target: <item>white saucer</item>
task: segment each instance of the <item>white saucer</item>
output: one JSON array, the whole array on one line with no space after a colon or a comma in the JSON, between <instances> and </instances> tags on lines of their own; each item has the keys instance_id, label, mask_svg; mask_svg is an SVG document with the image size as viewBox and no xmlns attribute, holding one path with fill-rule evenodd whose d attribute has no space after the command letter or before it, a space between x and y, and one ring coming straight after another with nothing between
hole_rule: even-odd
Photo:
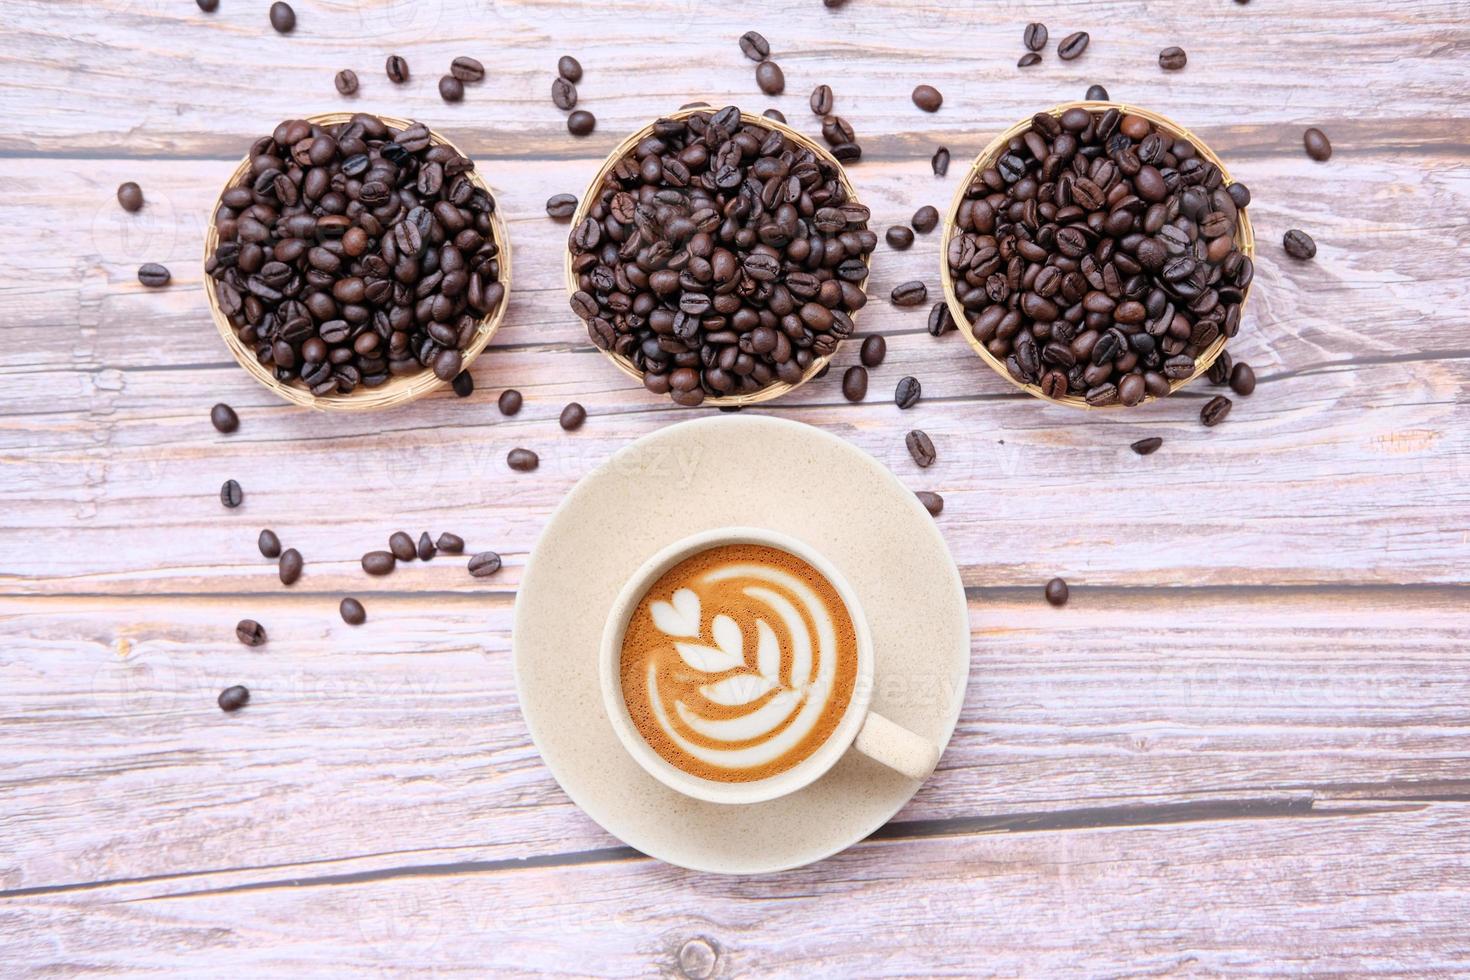
<instances>
[{"instance_id":1,"label":"white saucer","mask_svg":"<svg viewBox=\"0 0 1470 980\"><path fill-rule=\"evenodd\" d=\"M597 656L604 619L622 585L644 560L669 543L703 529L733 525L763 526L801 539L825 554L851 582L869 618L876 648L874 710L932 741L947 746L963 700L970 659L969 617L961 578L930 515L907 488L876 460L831 434L803 424L767 416L710 416L664 428L622 449L581 481L552 515L523 573L515 610L513 649L519 699L530 733L547 766L571 799L610 833L650 856L694 870L742 874L777 871L820 860L865 838L893 816L920 785L850 751L826 776L795 794L765 803L736 806L706 803L677 794L646 774L620 744L605 714L599 687Z\"/></svg>"}]
</instances>

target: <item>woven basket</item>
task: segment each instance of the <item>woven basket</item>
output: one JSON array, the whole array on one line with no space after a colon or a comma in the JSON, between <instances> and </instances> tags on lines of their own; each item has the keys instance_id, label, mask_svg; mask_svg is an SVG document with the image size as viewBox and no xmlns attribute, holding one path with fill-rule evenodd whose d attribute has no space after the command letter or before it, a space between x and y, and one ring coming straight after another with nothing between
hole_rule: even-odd
<instances>
[{"instance_id":1,"label":"woven basket","mask_svg":"<svg viewBox=\"0 0 1470 980\"><path fill-rule=\"evenodd\" d=\"M982 171L994 164L1004 152L1010 140L1032 128L1029 115L993 139L974 161L956 192L945 219L940 250L940 272L944 295L951 317L979 356L1001 377L1036 398L1072 408L1089 409L1127 408L1118 402L1103 406L1090 406L1082 396L1070 394L1058 399L1046 396L1038 385L1019 381L973 335L966 312L956 295L948 261L948 244L956 229L956 216L968 189ZM1076 106L1096 112L1116 107L1121 113L1144 117L1166 134L1189 141L1202 157L1220 169L1225 187L1234 182L1223 162L1198 136L1167 118L1147 109L1112 101L1071 101L1043 110L1054 117ZM1203 375L1224 349L1228 340L1223 333L1197 358L1194 374L1170 383L1171 394ZM1241 208L1234 238L1241 251L1254 260L1254 236L1247 209ZM1249 294L1248 285L1241 298L1242 313ZM1156 399L1150 394L1139 405Z\"/></svg>"},{"instance_id":2,"label":"woven basket","mask_svg":"<svg viewBox=\"0 0 1470 980\"><path fill-rule=\"evenodd\" d=\"M798 382L792 383L776 381L756 391L737 395L706 396L700 406L739 407L761 403L781 396L805 383L821 372L836 352L831 355L814 359ZM582 196L571 222L572 229L582 222L601 190L608 173L645 138L653 133L653 123L649 123L623 140L607 157ZM741 111L742 122L780 132L796 145L812 151L822 160L833 168L850 201L860 203L844 168L823 146L789 126L771 119ZM609 350L602 352L626 375L642 383L643 373L628 359ZM564 257L564 272L569 297L578 291L578 278L572 267L573 253L567 246ZM699 112L714 113L719 106L695 106L670 113L660 118L685 119ZM857 287L865 288L867 276ZM870 257L865 257L865 263L871 268ZM856 321L856 311L849 315Z\"/></svg>"},{"instance_id":3,"label":"woven basket","mask_svg":"<svg viewBox=\"0 0 1470 980\"><path fill-rule=\"evenodd\" d=\"M408 403L445 384L428 367L412 374L391 376L387 382L374 388L359 386L347 394L314 395L306 387L277 380L272 369L259 363L253 350L241 341L219 304L214 279L205 272L204 287L217 330L237 362L262 385L286 401L318 410L351 412L375 410ZM499 247L500 282L506 292L498 308L482 319L473 342L463 352L463 367L468 368L498 330L509 304L511 284L511 258L510 243L498 206L490 215L493 239ZM206 218L205 257L213 255L219 243L214 218L222 204L224 191L237 185L250 171L250 159L248 154L230 177ZM350 120L355 113L333 112L306 117L306 122L329 127ZM386 124L401 131L411 125L413 121L385 115L376 116ZM476 169L465 174L476 187L495 196ZM448 146L467 158L451 141L431 129L431 144Z\"/></svg>"}]
</instances>

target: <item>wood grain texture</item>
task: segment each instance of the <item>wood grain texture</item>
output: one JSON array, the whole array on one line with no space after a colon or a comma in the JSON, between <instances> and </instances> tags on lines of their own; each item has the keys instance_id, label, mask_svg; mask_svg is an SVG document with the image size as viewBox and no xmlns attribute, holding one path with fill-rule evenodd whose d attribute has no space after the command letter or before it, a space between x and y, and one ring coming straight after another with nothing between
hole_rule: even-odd
<instances>
[{"instance_id":1,"label":"wood grain texture","mask_svg":"<svg viewBox=\"0 0 1470 980\"><path fill-rule=\"evenodd\" d=\"M1470 398L1470 234L1470 23L1459 0L1156 4L1135 0L1038 4L882 0L714 5L690 0L299 0L294 35L270 32L263 4L226 0L212 17L185 0L0 1L0 109L0 604L0 974L153 971L332 974L353 970L714 976L745 974L1463 973L1470 970L1470 748ZM1156 108L1201 134L1254 193L1258 279L1233 355L1254 365L1261 384L1217 430L1197 424L1207 385L1132 413L1067 413L1018 395L953 337L929 338L922 310L892 308L891 287L917 277L938 291L937 232L903 253L879 247L859 332L884 334L890 351L861 406L844 402L837 381L857 349L843 348L829 376L761 409L833 430L947 501L939 522L969 589L975 661L967 702L941 768L889 827L844 855L793 873L735 881L688 874L625 849L567 801L537 758L515 704L508 635L519 571L547 516L578 478L636 437L694 415L646 393L605 363L568 310L559 272L566 228L543 215L547 196L582 192L606 151L637 126L691 99L776 107L814 134L807 93L826 81L865 148L851 174L880 231L950 197L968 159L1015 119L1104 83L1115 97ZM443 394L367 418L327 418L276 402L230 362L209 321L199 274L207 207L251 139L289 115L355 107L423 119L471 152L497 194L515 250L516 290L469 401ZM452 530L507 557L498 577L475 581L450 557L368 580L356 560L397 528ZM599 116L595 135L572 140L548 93L558 54L582 60L581 105ZM788 92L765 99L734 41L752 27L769 37ZM262 525L305 553L306 576L288 591L253 546ZM491 71L457 106L439 101L434 83L457 54L479 56ZM1054 37L1042 66L1017 71L1023 25L1041 19ZM915 426L934 437L940 462L919 471L902 446ZM1278 246L1292 226L1317 238L1317 259L1296 264ZM1336 153L1323 165L1301 152L1304 126L1326 128ZM252 688L252 706L226 718L213 700L231 682ZM909 373L924 382L920 406L899 413L888 395ZM1075 28L1093 34L1081 60L1057 61L1054 41ZM231 632L242 615L267 624L267 646L243 649ZM174 285L148 292L134 278L144 260L169 264ZM206 421L220 399L241 411L240 432L223 438ZM112 197L119 181L142 183L149 205L128 216ZM1066 609L1042 604L1039 585L1056 573L1073 583ZM919 81L944 91L944 109L928 116L908 100ZM541 453L535 474L511 474L504 454L518 444ZM368 624L345 627L335 605L348 592L368 605ZM1177 43L1190 52L1185 72L1158 72L1157 50ZM381 68L390 52L409 59L413 82L392 87ZM245 484L245 506L224 512L215 494L226 477ZM344 66L361 75L361 96L342 100L330 80ZM526 395L520 415L501 418L493 399L507 385ZM570 399L592 416L574 435L555 424ZM955 155L948 179L931 175L928 156L942 143ZM1145 460L1125 448L1147 434L1166 444ZM690 461L647 460L672 480Z\"/></svg>"}]
</instances>

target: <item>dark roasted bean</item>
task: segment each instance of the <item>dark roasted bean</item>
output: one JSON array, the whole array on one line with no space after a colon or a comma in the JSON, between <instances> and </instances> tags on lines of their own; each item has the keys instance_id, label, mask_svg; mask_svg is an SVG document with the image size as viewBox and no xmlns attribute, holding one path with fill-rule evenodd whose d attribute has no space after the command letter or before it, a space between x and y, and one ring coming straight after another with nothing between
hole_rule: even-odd
<instances>
[{"instance_id":1,"label":"dark roasted bean","mask_svg":"<svg viewBox=\"0 0 1470 980\"><path fill-rule=\"evenodd\" d=\"M410 81L410 70L405 59L397 55L390 55L385 61L385 72L389 80L396 84L402 84Z\"/></svg>"},{"instance_id":2,"label":"dark roasted bean","mask_svg":"<svg viewBox=\"0 0 1470 980\"><path fill-rule=\"evenodd\" d=\"M389 536L389 549L398 561L407 562L414 560L418 556L413 538L404 531L396 531Z\"/></svg>"},{"instance_id":3,"label":"dark roasted bean","mask_svg":"<svg viewBox=\"0 0 1470 980\"><path fill-rule=\"evenodd\" d=\"M1056 607L1064 606L1069 598L1069 587L1063 579L1058 577L1050 580L1045 586L1044 593L1047 602Z\"/></svg>"},{"instance_id":4,"label":"dark roasted bean","mask_svg":"<svg viewBox=\"0 0 1470 980\"><path fill-rule=\"evenodd\" d=\"M935 176L943 176L947 175L951 156L949 150L945 147L940 147L935 152L931 160L931 167Z\"/></svg>"},{"instance_id":5,"label":"dark roasted bean","mask_svg":"<svg viewBox=\"0 0 1470 980\"><path fill-rule=\"evenodd\" d=\"M578 109L570 113L567 120L567 129L573 136L582 137L589 135L594 131L596 124L595 116L590 112Z\"/></svg>"},{"instance_id":6,"label":"dark roasted bean","mask_svg":"<svg viewBox=\"0 0 1470 980\"><path fill-rule=\"evenodd\" d=\"M352 597L344 597L339 603L339 613L344 622L350 625L360 625L366 621L366 610L360 601Z\"/></svg>"},{"instance_id":7,"label":"dark roasted bean","mask_svg":"<svg viewBox=\"0 0 1470 980\"><path fill-rule=\"evenodd\" d=\"M138 268L137 278L142 285L151 288L159 288L167 285L171 279L171 274L165 266L157 263L146 263Z\"/></svg>"},{"instance_id":8,"label":"dark roasted bean","mask_svg":"<svg viewBox=\"0 0 1470 980\"><path fill-rule=\"evenodd\" d=\"M468 370L462 370L453 379L451 383L453 390L457 397L464 398L469 397L473 392L475 387L473 377Z\"/></svg>"},{"instance_id":9,"label":"dark roasted bean","mask_svg":"<svg viewBox=\"0 0 1470 980\"><path fill-rule=\"evenodd\" d=\"M535 470L539 465L539 458L535 452L522 448L514 448L507 454L507 465L513 470L519 472L527 472Z\"/></svg>"},{"instance_id":10,"label":"dark roasted bean","mask_svg":"<svg viewBox=\"0 0 1470 980\"><path fill-rule=\"evenodd\" d=\"M1150 455L1162 446L1164 440L1160 437L1149 437L1133 442L1130 447L1136 454L1143 456Z\"/></svg>"},{"instance_id":11,"label":"dark roasted bean","mask_svg":"<svg viewBox=\"0 0 1470 980\"><path fill-rule=\"evenodd\" d=\"M463 539L456 535L449 532L441 532L436 541L437 550L450 554L458 554L463 552L465 545Z\"/></svg>"},{"instance_id":12,"label":"dark roasted bean","mask_svg":"<svg viewBox=\"0 0 1470 980\"><path fill-rule=\"evenodd\" d=\"M562 77L559 76L553 80L551 89L552 99L557 108L567 112L576 106L578 99L578 93L574 84Z\"/></svg>"},{"instance_id":13,"label":"dark roasted bean","mask_svg":"<svg viewBox=\"0 0 1470 980\"><path fill-rule=\"evenodd\" d=\"M942 106L943 100L942 94L931 85L921 84L914 89L911 95L913 103L923 111L932 113L937 111Z\"/></svg>"},{"instance_id":14,"label":"dark roasted bean","mask_svg":"<svg viewBox=\"0 0 1470 980\"><path fill-rule=\"evenodd\" d=\"M585 422L587 415L585 408L579 403L572 402L565 406L560 415L559 422L562 429L566 431L574 431L580 428Z\"/></svg>"},{"instance_id":15,"label":"dark roasted bean","mask_svg":"<svg viewBox=\"0 0 1470 980\"><path fill-rule=\"evenodd\" d=\"M287 3L276 0L269 9L269 20L272 27L279 33L289 33L293 31L296 25L296 16L292 7Z\"/></svg>"},{"instance_id":16,"label":"dark roasted bean","mask_svg":"<svg viewBox=\"0 0 1470 980\"><path fill-rule=\"evenodd\" d=\"M506 416L515 416L520 410L523 403L523 398L520 392L514 389L505 389L500 395L497 403L499 411Z\"/></svg>"},{"instance_id":17,"label":"dark roasted bean","mask_svg":"<svg viewBox=\"0 0 1470 980\"><path fill-rule=\"evenodd\" d=\"M939 224L939 213L933 205L926 205L919 208L914 214L911 223L914 230L922 234L926 234L932 231Z\"/></svg>"},{"instance_id":18,"label":"dark roasted bean","mask_svg":"<svg viewBox=\"0 0 1470 980\"><path fill-rule=\"evenodd\" d=\"M467 56L460 56L453 59L450 69L451 76L462 82L474 83L482 81L485 76L485 70L483 64L477 59Z\"/></svg>"},{"instance_id":19,"label":"dark roasted bean","mask_svg":"<svg viewBox=\"0 0 1470 980\"><path fill-rule=\"evenodd\" d=\"M1017 68L1024 68L1032 67L1038 64L1042 61L1042 56L1036 52L1027 52L1017 59Z\"/></svg>"},{"instance_id":20,"label":"dark roasted bean","mask_svg":"<svg viewBox=\"0 0 1470 980\"><path fill-rule=\"evenodd\" d=\"M458 78L453 75L443 75L438 83L438 90L442 99L447 102L457 102L462 101L464 94L464 83Z\"/></svg>"},{"instance_id":21,"label":"dark roasted bean","mask_svg":"<svg viewBox=\"0 0 1470 980\"><path fill-rule=\"evenodd\" d=\"M938 517L944 508L944 500L940 494L929 491L917 491L915 495L932 517Z\"/></svg>"},{"instance_id":22,"label":"dark roasted bean","mask_svg":"<svg viewBox=\"0 0 1470 980\"><path fill-rule=\"evenodd\" d=\"M931 336L938 337L957 328L949 311L946 303L941 301L932 306L928 319L927 331Z\"/></svg>"},{"instance_id":23,"label":"dark roasted bean","mask_svg":"<svg viewBox=\"0 0 1470 980\"><path fill-rule=\"evenodd\" d=\"M1036 52L1045 49L1049 35L1048 31L1044 23L1034 22L1027 24L1023 32L1023 44L1029 51Z\"/></svg>"},{"instance_id":24,"label":"dark roasted bean","mask_svg":"<svg viewBox=\"0 0 1470 980\"><path fill-rule=\"evenodd\" d=\"M1240 396L1249 396L1254 392L1256 385L1256 378L1253 370L1250 365L1244 362L1240 362L1235 365L1230 375L1229 382L1231 389Z\"/></svg>"},{"instance_id":25,"label":"dark roasted bean","mask_svg":"<svg viewBox=\"0 0 1470 980\"><path fill-rule=\"evenodd\" d=\"M919 401L921 394L921 386L917 379L910 376L904 376L898 383L895 390L895 403L899 409L909 409Z\"/></svg>"},{"instance_id":26,"label":"dark roasted bean","mask_svg":"<svg viewBox=\"0 0 1470 980\"><path fill-rule=\"evenodd\" d=\"M868 387L868 370L860 365L855 365L848 368L843 376L841 386L844 397L851 402L860 402L865 398Z\"/></svg>"},{"instance_id":27,"label":"dark roasted bean","mask_svg":"<svg viewBox=\"0 0 1470 980\"><path fill-rule=\"evenodd\" d=\"M927 298L927 287L922 281L912 280L900 284L891 291L891 300L896 306L908 307L923 304Z\"/></svg>"},{"instance_id":28,"label":"dark roasted bean","mask_svg":"<svg viewBox=\"0 0 1470 980\"><path fill-rule=\"evenodd\" d=\"M217 702L220 709L226 712L234 712L244 707L250 701L250 693L246 687L235 685L222 690L218 697Z\"/></svg>"},{"instance_id":29,"label":"dark roasted bean","mask_svg":"<svg viewBox=\"0 0 1470 980\"><path fill-rule=\"evenodd\" d=\"M1332 146L1327 136L1322 130L1312 126L1304 131L1303 138L1304 147L1307 153L1314 161L1325 161L1331 158L1332 152Z\"/></svg>"},{"instance_id":30,"label":"dark roasted bean","mask_svg":"<svg viewBox=\"0 0 1470 980\"><path fill-rule=\"evenodd\" d=\"M260 553L266 558L275 559L279 557L282 551L281 544L276 534L271 529L262 529L259 533L257 542Z\"/></svg>"},{"instance_id":31,"label":"dark roasted bean","mask_svg":"<svg viewBox=\"0 0 1470 980\"><path fill-rule=\"evenodd\" d=\"M291 586L301 577L304 562L302 556L298 550L293 548L287 548L282 552L278 561L278 576L283 585Z\"/></svg>"},{"instance_id":32,"label":"dark roasted bean","mask_svg":"<svg viewBox=\"0 0 1470 980\"><path fill-rule=\"evenodd\" d=\"M267 640L266 631L262 625L251 619L242 619L236 625L236 636L239 641L246 646L255 647L263 645Z\"/></svg>"},{"instance_id":33,"label":"dark roasted bean","mask_svg":"<svg viewBox=\"0 0 1470 980\"><path fill-rule=\"evenodd\" d=\"M1058 57L1065 61L1073 60L1080 56L1086 49L1090 40L1090 35L1086 32L1079 31L1068 35L1059 42L1057 49Z\"/></svg>"},{"instance_id":34,"label":"dark roasted bean","mask_svg":"<svg viewBox=\"0 0 1470 980\"><path fill-rule=\"evenodd\" d=\"M885 232L885 240L890 247L896 250L904 250L910 247L914 240L914 231L907 226L892 226Z\"/></svg>"},{"instance_id":35,"label":"dark roasted bean","mask_svg":"<svg viewBox=\"0 0 1470 980\"><path fill-rule=\"evenodd\" d=\"M502 560L499 554L492 551L485 551L477 554L470 558L467 564L468 571L473 577L480 578L487 577L497 572L502 566Z\"/></svg>"},{"instance_id":36,"label":"dark roasted bean","mask_svg":"<svg viewBox=\"0 0 1470 980\"><path fill-rule=\"evenodd\" d=\"M1094 84L1089 87L1086 92L1085 97L1086 101L1109 101L1109 95L1107 90L1103 85Z\"/></svg>"},{"instance_id":37,"label":"dark roasted bean","mask_svg":"<svg viewBox=\"0 0 1470 980\"><path fill-rule=\"evenodd\" d=\"M430 538L426 531L423 531L417 541L416 552L419 560L424 561L431 560L435 555L437 550L433 542Z\"/></svg>"},{"instance_id":38,"label":"dark roasted bean","mask_svg":"<svg viewBox=\"0 0 1470 980\"><path fill-rule=\"evenodd\" d=\"M1200 417L1202 424L1208 427L1216 426L1228 416L1232 406L1232 402L1227 396L1219 395L1209 400L1201 410Z\"/></svg>"},{"instance_id":39,"label":"dark roasted bean","mask_svg":"<svg viewBox=\"0 0 1470 980\"><path fill-rule=\"evenodd\" d=\"M218 403L212 407L210 415L211 423L216 430L226 434L236 432L240 421L235 411L229 406L223 403Z\"/></svg>"},{"instance_id":40,"label":"dark roasted bean","mask_svg":"<svg viewBox=\"0 0 1470 980\"><path fill-rule=\"evenodd\" d=\"M770 50L769 44L765 37L756 31L748 31L739 38L739 46L743 54L749 59L758 63L764 60L769 56Z\"/></svg>"},{"instance_id":41,"label":"dark roasted bean","mask_svg":"<svg viewBox=\"0 0 1470 980\"><path fill-rule=\"evenodd\" d=\"M574 84L581 81L584 72L580 63L574 56L564 55L558 59L558 72L559 76Z\"/></svg>"},{"instance_id":42,"label":"dark roasted bean","mask_svg":"<svg viewBox=\"0 0 1470 980\"><path fill-rule=\"evenodd\" d=\"M781 68L774 61L764 60L757 65L755 74L758 87L766 95L773 96L781 94L784 90L785 79Z\"/></svg>"},{"instance_id":43,"label":"dark roasted bean","mask_svg":"<svg viewBox=\"0 0 1470 980\"><path fill-rule=\"evenodd\" d=\"M923 430L910 430L905 439L905 444L914 462L923 469L932 465L938 457L931 439Z\"/></svg>"},{"instance_id":44,"label":"dark roasted bean","mask_svg":"<svg viewBox=\"0 0 1470 980\"><path fill-rule=\"evenodd\" d=\"M144 198L141 188L136 182L129 181L120 184L117 190L117 199L121 207L128 212L136 212L144 206Z\"/></svg>"},{"instance_id":45,"label":"dark roasted bean","mask_svg":"<svg viewBox=\"0 0 1470 980\"><path fill-rule=\"evenodd\" d=\"M1187 62L1186 52L1178 46L1171 46L1161 50L1158 56L1158 63L1161 68L1168 71L1182 70Z\"/></svg>"},{"instance_id":46,"label":"dark roasted bean","mask_svg":"<svg viewBox=\"0 0 1470 980\"><path fill-rule=\"evenodd\" d=\"M376 550L367 553L362 556L361 563L363 570L371 575L379 576L386 575L394 570L396 563L396 558L391 551Z\"/></svg>"},{"instance_id":47,"label":"dark roasted bean","mask_svg":"<svg viewBox=\"0 0 1470 980\"><path fill-rule=\"evenodd\" d=\"M223 506L231 509L238 508L243 500L243 493L240 484L232 478L222 484L220 491L220 500Z\"/></svg>"},{"instance_id":48,"label":"dark roasted bean","mask_svg":"<svg viewBox=\"0 0 1470 980\"><path fill-rule=\"evenodd\" d=\"M568 220L573 216L578 202L576 196L571 194L557 194L548 199L545 206L546 214L556 220Z\"/></svg>"},{"instance_id":49,"label":"dark roasted bean","mask_svg":"<svg viewBox=\"0 0 1470 980\"><path fill-rule=\"evenodd\" d=\"M831 87L825 84L820 84L813 91L809 99L809 104L813 113L818 116L827 116L832 113L834 105L834 97Z\"/></svg>"},{"instance_id":50,"label":"dark roasted bean","mask_svg":"<svg viewBox=\"0 0 1470 980\"><path fill-rule=\"evenodd\" d=\"M359 80L357 75L352 69L344 69L337 72L334 78L334 85L339 94L349 96L356 94L359 88Z\"/></svg>"},{"instance_id":51,"label":"dark roasted bean","mask_svg":"<svg viewBox=\"0 0 1470 980\"><path fill-rule=\"evenodd\" d=\"M881 335L874 334L866 337L863 341L860 351L860 360L863 366L870 368L874 368L881 365L886 355L886 339Z\"/></svg>"},{"instance_id":52,"label":"dark roasted bean","mask_svg":"<svg viewBox=\"0 0 1470 980\"><path fill-rule=\"evenodd\" d=\"M1290 257L1299 260L1307 260L1313 258L1316 253L1316 246L1314 240L1306 233L1295 228L1286 232L1283 238L1283 248Z\"/></svg>"}]
</instances>

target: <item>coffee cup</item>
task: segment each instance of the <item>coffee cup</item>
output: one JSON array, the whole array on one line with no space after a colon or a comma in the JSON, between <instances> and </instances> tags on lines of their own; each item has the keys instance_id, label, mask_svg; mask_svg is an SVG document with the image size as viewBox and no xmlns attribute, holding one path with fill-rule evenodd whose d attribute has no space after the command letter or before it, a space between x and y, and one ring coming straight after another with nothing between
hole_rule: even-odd
<instances>
[{"instance_id":1,"label":"coffee cup","mask_svg":"<svg viewBox=\"0 0 1470 980\"><path fill-rule=\"evenodd\" d=\"M622 745L646 772L668 787L695 799L724 804L753 804L794 793L825 775L848 751L856 751L914 780L926 778L938 762L938 746L871 710L874 681L874 643L858 597L841 572L819 551L788 535L748 526L706 530L675 542L649 558L626 582L608 614L599 651L600 681L607 715Z\"/></svg>"}]
</instances>

